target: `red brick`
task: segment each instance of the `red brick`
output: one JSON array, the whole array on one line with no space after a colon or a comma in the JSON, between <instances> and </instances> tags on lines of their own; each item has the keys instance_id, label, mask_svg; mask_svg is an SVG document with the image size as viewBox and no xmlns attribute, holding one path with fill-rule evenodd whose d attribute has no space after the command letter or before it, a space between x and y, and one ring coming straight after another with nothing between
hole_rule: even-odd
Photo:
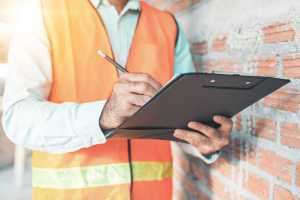
<instances>
[{"instance_id":1,"label":"red brick","mask_svg":"<svg viewBox=\"0 0 300 200\"><path fill-rule=\"evenodd\" d=\"M296 174L296 184L300 189L300 161L297 165Z\"/></svg>"},{"instance_id":2,"label":"red brick","mask_svg":"<svg viewBox=\"0 0 300 200\"><path fill-rule=\"evenodd\" d=\"M209 60L204 63L203 62L203 67L205 71L206 71L213 72L211 71L220 72L237 72L241 70L241 67L237 65L237 64L230 60Z\"/></svg>"},{"instance_id":3,"label":"red brick","mask_svg":"<svg viewBox=\"0 0 300 200\"><path fill-rule=\"evenodd\" d=\"M296 200L296 197L293 197L295 196L291 193L292 192L280 186L276 185L275 184L274 195L274 200Z\"/></svg>"},{"instance_id":4,"label":"red brick","mask_svg":"<svg viewBox=\"0 0 300 200\"><path fill-rule=\"evenodd\" d=\"M281 130L281 144L287 145L287 146L300 149L300 125L297 123L282 123Z\"/></svg>"},{"instance_id":5,"label":"red brick","mask_svg":"<svg viewBox=\"0 0 300 200\"><path fill-rule=\"evenodd\" d=\"M265 43L269 43L286 42L295 40L296 33L292 26L289 24L277 23L263 28L264 40Z\"/></svg>"},{"instance_id":6,"label":"red brick","mask_svg":"<svg viewBox=\"0 0 300 200\"><path fill-rule=\"evenodd\" d=\"M191 49L193 54L203 55L208 53L208 45L206 41L200 41L202 42L198 42L192 43L192 47Z\"/></svg>"},{"instance_id":7,"label":"red brick","mask_svg":"<svg viewBox=\"0 0 300 200\"><path fill-rule=\"evenodd\" d=\"M213 41L212 48L214 51L224 51L226 48L227 37L225 36L218 38Z\"/></svg>"},{"instance_id":8,"label":"red brick","mask_svg":"<svg viewBox=\"0 0 300 200\"><path fill-rule=\"evenodd\" d=\"M292 78L300 78L300 57L299 55L294 57L292 56L290 56L283 59L283 68L284 66L283 72L285 77Z\"/></svg>"},{"instance_id":9,"label":"red brick","mask_svg":"<svg viewBox=\"0 0 300 200\"><path fill-rule=\"evenodd\" d=\"M244 188L252 193L260 199L269 199L269 195L270 185L269 181L261 177L260 177L253 173L247 172L248 176L243 180L243 186Z\"/></svg>"},{"instance_id":10,"label":"red brick","mask_svg":"<svg viewBox=\"0 0 300 200\"><path fill-rule=\"evenodd\" d=\"M256 136L267 139L273 141L275 141L276 137L276 122L272 120L268 119L259 118L255 120L257 121L256 122L255 131Z\"/></svg>"},{"instance_id":11,"label":"red brick","mask_svg":"<svg viewBox=\"0 0 300 200\"><path fill-rule=\"evenodd\" d=\"M233 156L237 159L242 159L241 153L240 142L240 138L235 138L231 140L230 145L230 149Z\"/></svg>"},{"instance_id":12,"label":"red brick","mask_svg":"<svg viewBox=\"0 0 300 200\"><path fill-rule=\"evenodd\" d=\"M267 150L260 149L257 153L257 157L256 164L259 168L265 171L271 175L279 178L280 179L289 183L291 183L292 179L292 171L293 165L292 161L289 160L279 155L274 152Z\"/></svg>"},{"instance_id":13,"label":"red brick","mask_svg":"<svg viewBox=\"0 0 300 200\"><path fill-rule=\"evenodd\" d=\"M241 141L239 138L235 138L235 139L231 141L230 147L232 154L236 159L245 161L247 162L255 165L256 163L256 156L257 148L255 148L253 144L250 141L244 140ZM233 165L232 167L234 167Z\"/></svg>"},{"instance_id":14,"label":"red brick","mask_svg":"<svg viewBox=\"0 0 300 200\"><path fill-rule=\"evenodd\" d=\"M300 91L295 89L290 88L288 89L281 89L268 96L264 99L264 102L265 106L268 106L273 108L291 112L298 112L300 108Z\"/></svg>"},{"instance_id":15,"label":"red brick","mask_svg":"<svg viewBox=\"0 0 300 200\"><path fill-rule=\"evenodd\" d=\"M214 196L216 196L221 199L228 199L229 196L232 192L231 188L227 186L226 185L219 177L212 175L211 174L211 179L209 187L212 192Z\"/></svg>"},{"instance_id":16,"label":"red brick","mask_svg":"<svg viewBox=\"0 0 300 200\"><path fill-rule=\"evenodd\" d=\"M257 158L259 150L257 149L249 149L249 148L248 146L246 150L243 150L248 152L244 152L244 160L246 160L249 164L256 165L257 161ZM254 147L249 147L252 148Z\"/></svg>"},{"instance_id":17,"label":"red brick","mask_svg":"<svg viewBox=\"0 0 300 200\"><path fill-rule=\"evenodd\" d=\"M257 63L256 73L259 75L271 76L275 76L276 74L277 69L276 67L277 63L276 58L270 58L268 59L264 59L256 61Z\"/></svg>"}]
</instances>

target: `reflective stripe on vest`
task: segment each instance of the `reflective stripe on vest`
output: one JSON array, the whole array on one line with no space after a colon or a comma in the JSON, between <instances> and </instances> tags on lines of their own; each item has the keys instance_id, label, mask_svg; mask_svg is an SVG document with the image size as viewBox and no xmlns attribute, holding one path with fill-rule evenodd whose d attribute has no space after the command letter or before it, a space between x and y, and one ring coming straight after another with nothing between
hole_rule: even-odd
<instances>
[{"instance_id":1,"label":"reflective stripe on vest","mask_svg":"<svg viewBox=\"0 0 300 200\"><path fill-rule=\"evenodd\" d=\"M53 169L37 168L33 168L33 179L32 181L33 187L42 188L70 189L93 187L116 185L126 184L130 183L130 179L129 168L128 163L120 163L118 164L113 164L90 167L61 169ZM172 177L172 164L168 162L167 163L157 162L133 162L134 181L157 181Z\"/></svg>"}]
</instances>

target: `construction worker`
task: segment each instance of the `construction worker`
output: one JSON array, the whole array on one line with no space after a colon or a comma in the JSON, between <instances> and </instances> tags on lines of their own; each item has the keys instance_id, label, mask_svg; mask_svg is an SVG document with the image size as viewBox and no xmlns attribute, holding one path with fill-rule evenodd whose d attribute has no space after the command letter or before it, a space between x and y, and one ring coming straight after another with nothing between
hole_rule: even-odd
<instances>
[{"instance_id":1,"label":"construction worker","mask_svg":"<svg viewBox=\"0 0 300 200\"><path fill-rule=\"evenodd\" d=\"M149 100L159 89L164 84L176 74L194 71L192 60L187 39L171 14L154 8L140 0L40 0L34 1L28 5L11 42L9 57L10 68L5 91L3 125L8 136L14 143L23 145L32 150L33 199L145 199L162 199L167 200L172 198L172 147L170 142L157 140L105 139L105 133L121 124ZM228 144L232 126L232 120L221 116L215 116L214 120L221 128L215 129L198 122L190 122L187 130L175 130L174 135L178 138L186 141L190 144L179 144L186 152L198 157L208 163L212 163L217 159L219 151ZM130 73L121 74L109 63L96 54L99 49L126 67Z\"/></svg>"}]
</instances>

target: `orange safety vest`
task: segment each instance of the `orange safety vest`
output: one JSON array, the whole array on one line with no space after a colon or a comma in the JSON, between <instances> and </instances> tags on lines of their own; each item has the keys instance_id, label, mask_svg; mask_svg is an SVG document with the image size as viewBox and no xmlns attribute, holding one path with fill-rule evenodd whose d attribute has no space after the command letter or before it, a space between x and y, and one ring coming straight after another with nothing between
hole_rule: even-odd
<instances>
[{"instance_id":1,"label":"orange safety vest","mask_svg":"<svg viewBox=\"0 0 300 200\"><path fill-rule=\"evenodd\" d=\"M106 143L83 149L72 153L62 154L53 154L42 152L33 152L32 158L33 174L33 199L47 199L51 200L64 199L68 200L85 199L135 199L147 200L162 199L167 200L172 198L172 158L170 142L155 140L133 140L129 142L125 139L109 139ZM112 49L105 28L97 11L88 0L41 0L44 20L51 48L53 75L53 82L49 100L56 103L69 102L77 102L81 103L108 99L111 93L113 85L118 79L118 73L112 65L98 56L96 52L100 49L108 55L113 56ZM141 1L141 12L128 59L127 67L130 72L143 72L151 75L162 84L166 83L173 76L174 54L177 32L177 27L173 18L169 13L158 10Z\"/></svg>"}]
</instances>

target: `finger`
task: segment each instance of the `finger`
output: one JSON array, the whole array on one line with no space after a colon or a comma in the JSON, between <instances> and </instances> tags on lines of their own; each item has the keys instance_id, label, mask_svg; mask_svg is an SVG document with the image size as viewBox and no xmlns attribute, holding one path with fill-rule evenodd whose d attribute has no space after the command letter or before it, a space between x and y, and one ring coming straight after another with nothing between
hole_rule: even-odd
<instances>
[{"instance_id":1,"label":"finger","mask_svg":"<svg viewBox=\"0 0 300 200\"><path fill-rule=\"evenodd\" d=\"M201 133L210 138L218 138L220 137L216 129L213 128L209 126L203 124L199 122L190 122L188 125L188 127L196 131Z\"/></svg>"},{"instance_id":2,"label":"finger","mask_svg":"<svg viewBox=\"0 0 300 200\"><path fill-rule=\"evenodd\" d=\"M113 89L113 93L118 94L123 94L125 96L130 93L130 87L128 86L129 82L125 80L120 80L114 85Z\"/></svg>"},{"instance_id":3,"label":"finger","mask_svg":"<svg viewBox=\"0 0 300 200\"><path fill-rule=\"evenodd\" d=\"M131 93L133 93L142 95L146 95L152 97L156 94L157 90L149 84L145 82L129 82L127 83L128 89Z\"/></svg>"},{"instance_id":4,"label":"finger","mask_svg":"<svg viewBox=\"0 0 300 200\"><path fill-rule=\"evenodd\" d=\"M128 96L124 96L123 101L119 103L119 109L116 111L119 112L124 113L123 116L130 116L132 112L134 112L139 109L140 109L141 106L137 105L136 104L134 99L135 97L130 96L132 95L126 95Z\"/></svg>"},{"instance_id":5,"label":"finger","mask_svg":"<svg viewBox=\"0 0 300 200\"><path fill-rule=\"evenodd\" d=\"M128 102L129 103L136 106L141 107L145 105L151 98L151 97L145 95L141 95L131 94L126 97L127 98Z\"/></svg>"},{"instance_id":6,"label":"finger","mask_svg":"<svg viewBox=\"0 0 300 200\"><path fill-rule=\"evenodd\" d=\"M142 73L125 73L119 77L121 78L119 79L125 79L132 82L145 82L149 84L154 88L156 89L156 91L160 89L162 86L161 84L148 74Z\"/></svg>"},{"instance_id":7,"label":"finger","mask_svg":"<svg viewBox=\"0 0 300 200\"><path fill-rule=\"evenodd\" d=\"M206 143L207 141L206 137L196 132L180 129L176 129L174 132L174 136L179 139L183 140L194 146L201 146L201 145Z\"/></svg>"},{"instance_id":8,"label":"finger","mask_svg":"<svg viewBox=\"0 0 300 200\"><path fill-rule=\"evenodd\" d=\"M219 131L227 133L230 133L232 131L233 123L232 119L222 116L214 116L213 120L217 123L221 125L219 128Z\"/></svg>"},{"instance_id":9,"label":"finger","mask_svg":"<svg viewBox=\"0 0 300 200\"><path fill-rule=\"evenodd\" d=\"M155 95L156 94L156 90L149 84L142 82L132 82L125 80L120 80L119 82L115 84L114 88L114 92L118 94L121 94L125 96L129 95L133 93L134 94L146 95L151 97Z\"/></svg>"},{"instance_id":10,"label":"finger","mask_svg":"<svg viewBox=\"0 0 300 200\"><path fill-rule=\"evenodd\" d=\"M212 145L206 137L196 132L186 130L178 129L174 131L174 136L179 139L183 140L195 147L199 151L203 154L208 154L216 151L215 147Z\"/></svg>"},{"instance_id":11,"label":"finger","mask_svg":"<svg viewBox=\"0 0 300 200\"><path fill-rule=\"evenodd\" d=\"M140 106L132 105L131 104L128 110L128 115L127 116L129 117L136 113L140 108Z\"/></svg>"}]
</instances>

